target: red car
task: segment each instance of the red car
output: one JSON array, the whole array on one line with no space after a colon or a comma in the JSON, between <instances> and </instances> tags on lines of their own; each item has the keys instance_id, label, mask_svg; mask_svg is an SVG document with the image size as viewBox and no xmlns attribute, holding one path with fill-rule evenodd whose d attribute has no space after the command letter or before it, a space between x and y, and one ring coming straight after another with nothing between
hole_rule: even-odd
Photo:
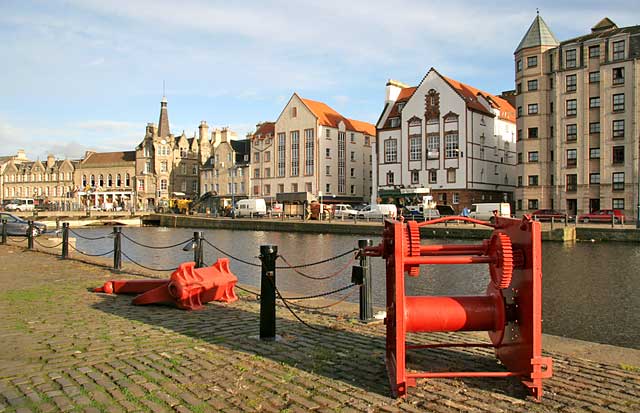
<instances>
[{"instance_id":1,"label":"red car","mask_svg":"<svg viewBox=\"0 0 640 413\"><path fill-rule=\"evenodd\" d=\"M624 216L623 211L619 210L607 209L603 209L591 213L580 215L578 218L578 222L588 223L589 222L608 222L621 223L625 220Z\"/></svg>"},{"instance_id":2,"label":"red car","mask_svg":"<svg viewBox=\"0 0 640 413\"><path fill-rule=\"evenodd\" d=\"M551 221L552 218L557 221L562 221L568 216L563 212L551 209L542 209L536 211L531 214L533 218L539 221Z\"/></svg>"}]
</instances>

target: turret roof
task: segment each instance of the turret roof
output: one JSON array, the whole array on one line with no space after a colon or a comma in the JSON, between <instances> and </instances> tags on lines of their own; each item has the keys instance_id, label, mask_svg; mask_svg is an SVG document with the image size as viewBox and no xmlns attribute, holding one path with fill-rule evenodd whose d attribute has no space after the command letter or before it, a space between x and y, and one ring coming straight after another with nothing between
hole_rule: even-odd
<instances>
[{"instance_id":1,"label":"turret roof","mask_svg":"<svg viewBox=\"0 0 640 413\"><path fill-rule=\"evenodd\" d=\"M541 46L555 46L559 45L559 41L556 38L540 15L537 15L516 49L515 53L525 48Z\"/></svg>"}]
</instances>

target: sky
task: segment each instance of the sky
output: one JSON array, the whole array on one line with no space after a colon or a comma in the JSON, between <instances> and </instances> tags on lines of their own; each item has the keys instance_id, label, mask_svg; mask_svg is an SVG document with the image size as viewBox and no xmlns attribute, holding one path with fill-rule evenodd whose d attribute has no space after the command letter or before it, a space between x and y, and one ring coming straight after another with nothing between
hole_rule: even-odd
<instances>
[{"instance_id":1,"label":"sky","mask_svg":"<svg viewBox=\"0 0 640 413\"><path fill-rule=\"evenodd\" d=\"M514 88L513 52L536 15L536 7L558 39L563 40L584 34L605 15L621 27L640 24L640 10L635 0L619 1L519 1L515 2L404 0L223 1L207 0L0 0L0 156L15 154L18 149L25 149L30 159L44 159L49 152L61 158L80 158L87 149L102 151L132 150L143 138L147 122L158 122L164 81L172 133L192 135L202 119L212 127L229 126L241 137L254 130L257 122L275 120L294 91L306 98L323 101L347 117L375 123L384 105L385 83L391 78L416 86L431 66L447 76L495 94Z\"/></svg>"}]
</instances>

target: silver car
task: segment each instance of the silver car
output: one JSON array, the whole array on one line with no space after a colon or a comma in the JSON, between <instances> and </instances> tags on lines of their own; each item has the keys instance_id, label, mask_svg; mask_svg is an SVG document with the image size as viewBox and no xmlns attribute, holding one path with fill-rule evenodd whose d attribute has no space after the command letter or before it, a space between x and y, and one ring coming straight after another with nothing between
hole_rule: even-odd
<instances>
[{"instance_id":1,"label":"silver car","mask_svg":"<svg viewBox=\"0 0 640 413\"><path fill-rule=\"evenodd\" d=\"M13 236L28 236L28 230L29 228L28 221L24 219L9 213L4 212L0 212L0 233L1 233L3 225L2 221L6 220L7 234ZM42 223L38 222L33 222L33 236L37 236L45 232L46 232L46 225Z\"/></svg>"}]
</instances>

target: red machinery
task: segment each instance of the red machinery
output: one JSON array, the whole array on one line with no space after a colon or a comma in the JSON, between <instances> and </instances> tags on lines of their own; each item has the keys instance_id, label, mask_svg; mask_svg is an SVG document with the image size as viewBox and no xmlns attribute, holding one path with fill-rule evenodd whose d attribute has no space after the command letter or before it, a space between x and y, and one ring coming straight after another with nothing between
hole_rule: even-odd
<instances>
[{"instance_id":1,"label":"red machinery","mask_svg":"<svg viewBox=\"0 0 640 413\"><path fill-rule=\"evenodd\" d=\"M173 303L179 308L189 310L197 310L202 308L204 303L212 301L232 302L238 299L234 291L234 287L237 282L237 277L230 271L228 258L220 258L211 267L195 268L195 262L187 262L180 265L177 270L173 272L170 279L156 280L114 280L106 282L102 287L95 288L94 292L129 294L140 294L132 300L132 304L140 305L158 303Z\"/></svg>"},{"instance_id":2,"label":"red machinery","mask_svg":"<svg viewBox=\"0 0 640 413\"><path fill-rule=\"evenodd\" d=\"M542 379L552 377L552 359L541 355L541 224L526 217L521 220L497 217L494 224L463 217L446 217L422 223L386 221L382 244L367 249L367 255L386 258L387 319L386 362L392 391L395 397L405 397L409 386L415 386L417 378L470 377L504 377L517 376L538 402L542 396ZM420 296L409 296L405 294L404 274L419 276L419 266L426 264L489 264L491 278L485 295L452 297ZM406 370L406 350L442 347L494 347L497 356L508 370L504 372L415 372ZM420 245L420 227L450 220L473 222L495 228L490 238L477 245ZM406 334L414 332L449 332L454 331L488 331L491 344L453 343L422 345L406 345Z\"/></svg>"}]
</instances>

